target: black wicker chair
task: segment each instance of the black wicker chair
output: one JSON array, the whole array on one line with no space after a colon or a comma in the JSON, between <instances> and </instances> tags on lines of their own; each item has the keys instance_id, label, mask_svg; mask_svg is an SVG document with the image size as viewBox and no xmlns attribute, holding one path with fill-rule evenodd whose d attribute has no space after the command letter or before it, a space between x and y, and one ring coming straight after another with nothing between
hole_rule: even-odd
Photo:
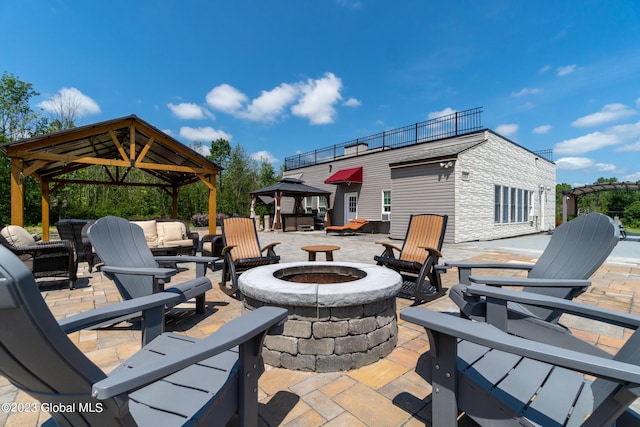
<instances>
[{"instance_id":1,"label":"black wicker chair","mask_svg":"<svg viewBox=\"0 0 640 427\"><path fill-rule=\"evenodd\" d=\"M68 240L73 242L75 247L78 262L82 262L87 261L87 259L82 239L82 229L90 220L72 219L62 219L56 223L56 227L61 240Z\"/></svg>"},{"instance_id":2,"label":"black wicker chair","mask_svg":"<svg viewBox=\"0 0 640 427\"><path fill-rule=\"evenodd\" d=\"M24 264L28 266L35 278L50 277L68 277L70 284L70 288L73 289L77 278L77 259L73 242L66 240L46 242L36 242L33 238L24 228L15 225L11 225L2 229L0 233L0 244L6 247L20 258Z\"/></svg>"}]
</instances>

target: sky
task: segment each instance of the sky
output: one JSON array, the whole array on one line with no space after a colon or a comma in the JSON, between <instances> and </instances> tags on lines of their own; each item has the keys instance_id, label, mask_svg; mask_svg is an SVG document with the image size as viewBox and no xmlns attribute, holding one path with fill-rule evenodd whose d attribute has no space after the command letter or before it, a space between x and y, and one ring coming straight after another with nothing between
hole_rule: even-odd
<instances>
[{"instance_id":1,"label":"sky","mask_svg":"<svg viewBox=\"0 0 640 427\"><path fill-rule=\"evenodd\" d=\"M31 84L40 95L32 99L33 108L51 116L57 101L68 100L78 106L76 125L90 124L134 114L187 145L200 141L206 150L212 140L223 138L243 147L255 160L266 159L278 169L287 157L337 144L455 112L483 106L482 125L532 151L552 150L557 167L557 182L578 186L593 183L600 177L640 181L640 4L635 0L446 1L322 0L217 1L121 0L99 1L69 0L3 0L0 4L0 70Z\"/></svg>"}]
</instances>

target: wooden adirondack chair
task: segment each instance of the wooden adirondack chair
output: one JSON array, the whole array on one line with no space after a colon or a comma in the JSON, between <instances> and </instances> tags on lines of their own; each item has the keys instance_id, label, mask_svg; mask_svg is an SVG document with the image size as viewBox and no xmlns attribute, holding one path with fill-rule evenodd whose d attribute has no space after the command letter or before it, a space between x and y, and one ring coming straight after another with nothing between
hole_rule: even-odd
<instances>
[{"instance_id":1,"label":"wooden adirondack chair","mask_svg":"<svg viewBox=\"0 0 640 427\"><path fill-rule=\"evenodd\" d=\"M524 291L537 294L553 296L566 299L572 299L584 292L590 284L587 279L603 264L619 240L619 231L612 219L602 214L592 213L575 219L558 227L554 232L548 245L535 264L510 263L446 262L445 267L458 267L461 284L453 286L449 293L450 298L459 306L461 314L475 320L485 320L487 310L486 299L477 295L469 295L466 290L469 283L480 283L492 286L522 286ZM509 306L509 316L499 327L513 334L527 338L543 340L547 336L546 329L551 328L567 331L563 327L557 326L561 312L547 307L534 307L512 302ZM470 276L471 270L480 268L528 270L528 278L504 277Z\"/></svg>"},{"instance_id":2,"label":"wooden adirondack chair","mask_svg":"<svg viewBox=\"0 0 640 427\"><path fill-rule=\"evenodd\" d=\"M373 257L377 264L396 270L402 275L404 282L399 295L413 298L418 302L433 300L445 294L446 290L442 286L440 275L436 268L438 261L441 256L441 251L447 224L448 215L419 214L411 215L405 238L401 248L388 242L375 242L384 246L383 254ZM398 252L398 258L394 255L394 250Z\"/></svg>"},{"instance_id":3,"label":"wooden adirondack chair","mask_svg":"<svg viewBox=\"0 0 640 427\"><path fill-rule=\"evenodd\" d=\"M557 298L523 292L489 289L494 300L501 300L502 316L507 317L507 300L514 295L525 295L529 304L545 307L636 330L614 357L585 342L592 350L576 351L510 335L487 323L474 321L416 307L403 310L400 315L401 319L424 327L429 336L430 350L419 358L416 371L432 385L432 426L456 426L460 410L482 426L603 426L614 425L621 427L640 425L640 416L628 408L640 394L640 317ZM595 381L585 378L584 374L595 377ZM473 285L469 288L488 288Z\"/></svg>"},{"instance_id":4,"label":"wooden adirondack chair","mask_svg":"<svg viewBox=\"0 0 640 427\"><path fill-rule=\"evenodd\" d=\"M238 296L238 285L237 278L239 274L252 268L259 266L277 263L280 261L280 256L276 255L274 247L281 242L273 242L262 248L260 246L255 221L251 218L237 217L223 218L222 226L223 244L222 254L224 261L220 286L222 291L231 296ZM231 285L226 284L231 280ZM262 254L266 252L266 256Z\"/></svg>"},{"instance_id":5,"label":"wooden adirondack chair","mask_svg":"<svg viewBox=\"0 0 640 427\"><path fill-rule=\"evenodd\" d=\"M183 263L194 262L196 266L196 277L204 277L207 266L218 258L194 256L168 256L154 257L146 242L142 228L125 219L112 216L100 218L88 228L88 237L97 254L104 264L100 267L101 271L114 281L123 299L127 300L163 291L165 286L178 271L174 268L160 268L158 263ZM210 284L186 282L173 286L182 292L196 298L196 313L204 313L205 307L205 292L211 288Z\"/></svg>"},{"instance_id":6,"label":"wooden adirondack chair","mask_svg":"<svg viewBox=\"0 0 640 427\"><path fill-rule=\"evenodd\" d=\"M286 320L287 310L275 307L263 307L228 323L209 337L199 340L171 333L161 334L108 375L87 358L64 333L80 329L79 325L93 323L91 313L82 313L82 319L67 320L65 330L58 324L45 303L29 270L5 248L0 247L0 323L12 326L0 328L0 372L15 386L50 408L59 407L66 410L51 411L52 417L45 426L82 426L224 426L235 413L239 413L239 425L258 426L257 382L264 369L261 356L261 344L266 332ZM177 298L177 294L164 292L112 305L108 308L120 310L116 315L129 311L145 311L155 299L156 313L162 313L166 298ZM103 311L98 317L98 323L106 318Z\"/></svg>"}]
</instances>

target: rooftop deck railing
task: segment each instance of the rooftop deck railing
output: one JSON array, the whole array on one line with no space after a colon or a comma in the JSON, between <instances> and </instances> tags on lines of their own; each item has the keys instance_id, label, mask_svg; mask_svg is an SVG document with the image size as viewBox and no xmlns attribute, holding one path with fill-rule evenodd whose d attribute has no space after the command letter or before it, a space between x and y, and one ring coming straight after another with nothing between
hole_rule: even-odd
<instances>
[{"instance_id":1,"label":"rooftop deck railing","mask_svg":"<svg viewBox=\"0 0 640 427\"><path fill-rule=\"evenodd\" d=\"M341 157L350 156L357 156L373 150L380 150L397 148L424 142L448 138L482 130L481 118L482 106L437 118L390 130L327 147L285 158L284 166L285 170L289 170L331 161Z\"/></svg>"}]
</instances>

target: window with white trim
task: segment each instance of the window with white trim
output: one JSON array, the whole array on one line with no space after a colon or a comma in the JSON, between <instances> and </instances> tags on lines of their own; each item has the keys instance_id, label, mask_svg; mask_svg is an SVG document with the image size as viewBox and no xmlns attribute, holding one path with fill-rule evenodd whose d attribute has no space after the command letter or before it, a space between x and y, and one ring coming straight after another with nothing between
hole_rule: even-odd
<instances>
[{"instance_id":1,"label":"window with white trim","mask_svg":"<svg viewBox=\"0 0 640 427\"><path fill-rule=\"evenodd\" d=\"M384 221L388 221L390 220L391 210L391 191L389 190L383 190L382 193L382 203L381 212L382 210L381 219Z\"/></svg>"},{"instance_id":2,"label":"window with white trim","mask_svg":"<svg viewBox=\"0 0 640 427\"><path fill-rule=\"evenodd\" d=\"M494 190L494 223L498 224L517 223L527 222L529 219L529 211L531 192L528 190L504 186L495 185Z\"/></svg>"},{"instance_id":3,"label":"window with white trim","mask_svg":"<svg viewBox=\"0 0 640 427\"><path fill-rule=\"evenodd\" d=\"M313 205L313 196L309 196L305 197L305 213L312 213Z\"/></svg>"}]
</instances>

